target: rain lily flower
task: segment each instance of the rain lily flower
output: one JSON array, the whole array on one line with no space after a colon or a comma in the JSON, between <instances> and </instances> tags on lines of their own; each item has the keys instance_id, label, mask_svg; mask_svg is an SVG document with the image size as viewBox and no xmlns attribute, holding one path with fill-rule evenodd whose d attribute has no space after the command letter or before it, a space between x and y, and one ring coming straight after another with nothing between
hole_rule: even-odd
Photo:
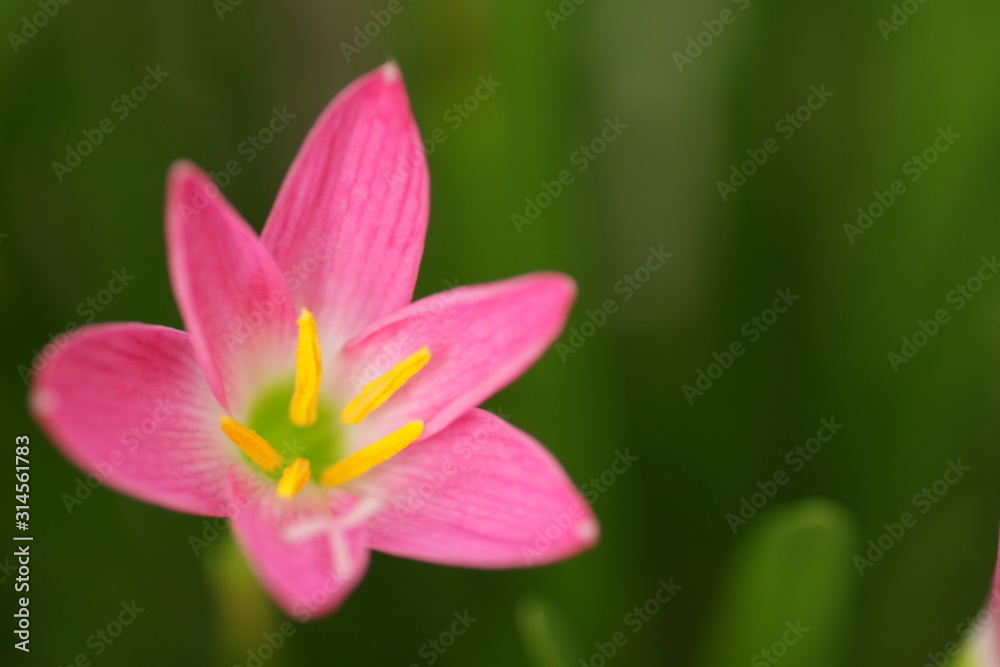
<instances>
[{"instance_id":1,"label":"rain lily flower","mask_svg":"<svg viewBox=\"0 0 1000 667\"><path fill-rule=\"evenodd\" d=\"M260 238L228 203L205 174L189 163L177 163L168 174L166 229L170 278L186 331L139 323L90 325L57 344L33 382L29 399L34 415L64 454L87 472L103 471L107 485L134 497L181 512L228 517L237 540L264 587L287 613L304 620L333 611L362 579L372 549L402 557L464 567L503 568L549 563L575 554L595 543L599 529L588 505L554 457L533 438L477 405L524 372L560 334L576 291L573 281L558 273L537 273L480 285L458 287L411 303L428 220L428 176L421 143L398 68L392 62L354 82L331 102L312 129L286 177Z\"/></svg>"}]
</instances>

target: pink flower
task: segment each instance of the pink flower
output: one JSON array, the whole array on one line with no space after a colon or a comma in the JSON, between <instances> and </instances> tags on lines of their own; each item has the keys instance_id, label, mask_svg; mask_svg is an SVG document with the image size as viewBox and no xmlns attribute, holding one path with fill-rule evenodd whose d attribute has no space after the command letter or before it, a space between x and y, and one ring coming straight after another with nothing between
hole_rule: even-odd
<instances>
[{"instance_id":1,"label":"pink flower","mask_svg":"<svg viewBox=\"0 0 1000 667\"><path fill-rule=\"evenodd\" d=\"M312 129L285 180L260 238L200 170L187 162L174 165L167 180L166 229L172 285L187 331L136 323L92 325L57 343L60 348L36 377L29 396L34 415L66 456L88 472L111 469L107 484L136 498L186 513L229 517L236 537L265 588L289 614L305 619L333 611L362 579L371 550L458 567L504 568L541 564L565 558L595 544L599 528L588 506L553 456L535 440L492 413L474 407L527 370L561 332L576 290L572 279L557 273L538 273L486 284L455 288L411 303L428 217L428 176L421 143L398 68L390 63L354 82L331 103Z\"/></svg>"}]
</instances>

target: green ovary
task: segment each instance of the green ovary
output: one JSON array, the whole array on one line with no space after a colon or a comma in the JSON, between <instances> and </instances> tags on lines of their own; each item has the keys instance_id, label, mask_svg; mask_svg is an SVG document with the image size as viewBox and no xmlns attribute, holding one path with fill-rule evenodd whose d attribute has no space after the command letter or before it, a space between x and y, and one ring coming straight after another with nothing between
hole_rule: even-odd
<instances>
[{"instance_id":1,"label":"green ovary","mask_svg":"<svg viewBox=\"0 0 1000 667\"><path fill-rule=\"evenodd\" d=\"M318 481L321 473L329 466L343 458L341 430L334 408L321 397L318 404L316 423L303 427L292 424L289 414L289 406L294 390L294 382L290 380L273 386L259 394L249 411L246 425L270 443L282 460L282 469L298 458L306 458L310 463L312 479ZM269 475L276 479L280 477L281 470Z\"/></svg>"}]
</instances>

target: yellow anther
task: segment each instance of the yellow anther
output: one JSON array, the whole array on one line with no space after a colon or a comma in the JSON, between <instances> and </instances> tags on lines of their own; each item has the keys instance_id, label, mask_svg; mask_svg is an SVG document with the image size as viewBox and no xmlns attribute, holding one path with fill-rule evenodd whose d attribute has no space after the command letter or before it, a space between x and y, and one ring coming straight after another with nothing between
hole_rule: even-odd
<instances>
[{"instance_id":1,"label":"yellow anther","mask_svg":"<svg viewBox=\"0 0 1000 667\"><path fill-rule=\"evenodd\" d=\"M286 467L277 486L277 495L282 498L290 498L296 495L310 478L310 464L308 460L303 458L297 458L292 464Z\"/></svg>"},{"instance_id":2,"label":"yellow anther","mask_svg":"<svg viewBox=\"0 0 1000 667\"><path fill-rule=\"evenodd\" d=\"M423 431L424 425L422 421L413 421L357 451L326 469L321 476L321 482L327 486L337 486L357 477L364 473L374 466L390 458L418 439Z\"/></svg>"},{"instance_id":3,"label":"yellow anther","mask_svg":"<svg viewBox=\"0 0 1000 667\"><path fill-rule=\"evenodd\" d=\"M398 363L387 372L378 378L366 384L358 395L351 400L344 409L341 415L341 421L346 424L355 424L360 422L373 410L381 405L406 382L430 361L431 356L427 347L423 347Z\"/></svg>"},{"instance_id":4,"label":"yellow anther","mask_svg":"<svg viewBox=\"0 0 1000 667\"><path fill-rule=\"evenodd\" d=\"M290 420L297 426L309 426L316 423L321 374L321 356L316 322L311 312L304 307L298 321L299 333L296 356L295 390L289 407Z\"/></svg>"},{"instance_id":5,"label":"yellow anther","mask_svg":"<svg viewBox=\"0 0 1000 667\"><path fill-rule=\"evenodd\" d=\"M251 459L267 472L276 472L281 466L280 456L266 440L253 430L245 426L227 415L221 415L220 424L223 431L231 441L241 448Z\"/></svg>"}]
</instances>

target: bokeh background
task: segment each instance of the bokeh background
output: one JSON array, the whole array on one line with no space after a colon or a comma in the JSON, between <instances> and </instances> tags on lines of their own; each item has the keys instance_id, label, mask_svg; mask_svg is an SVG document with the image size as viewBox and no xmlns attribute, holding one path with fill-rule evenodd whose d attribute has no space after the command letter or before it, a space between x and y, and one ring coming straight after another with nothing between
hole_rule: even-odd
<instances>
[{"instance_id":1,"label":"bokeh background","mask_svg":"<svg viewBox=\"0 0 1000 667\"><path fill-rule=\"evenodd\" d=\"M570 561L537 570L486 572L447 568L376 555L365 581L336 615L295 629L266 665L770 665L762 650L781 652L782 665L922 665L962 636L961 623L983 605L995 563L1000 495L1000 280L988 281L960 310L950 293L999 253L1000 5L984 0L953 3L698 1L400 1L401 11L364 41L353 41L387 2L68 1L36 31L24 28L45 2L5 0L0 10L0 270L2 439L9 453L18 434L32 437L31 655L4 648L13 664L69 665L81 654L95 665L243 665L284 619L229 562L224 538L196 558L188 538L203 531L202 519L163 511L100 487L70 513L64 503L83 476L56 452L26 414L24 373L36 351L71 322L133 320L182 326L168 284L162 228L163 183L169 163L184 156L215 172L234 159L243 167L225 188L226 197L259 229L297 147L323 106L349 81L390 58L399 60L424 137L441 127L446 138L430 155L432 215L418 295L543 268L570 272L581 288L570 325L577 329L610 298L616 310L575 345L570 332L523 378L487 403L547 444L581 486L587 483L604 531L598 548ZM116 127L78 166L59 178L51 165L108 116ZM888 358L940 308L951 317L912 359L894 369ZM728 517L781 470L787 475L760 512L734 532ZM785 456L814 436L824 417L844 426L801 470ZM512 220L564 169L575 179L527 226ZM296 116L251 162L239 146L267 125L276 107ZM170 74L122 119L110 105L143 80L148 65ZM695 380L736 340L746 349L701 395L684 395ZM898 179L906 190L860 235L845 229ZM779 148L725 199L718 188L770 138ZM89 639L133 599L145 610L112 644ZM916 519L869 568L856 562L905 511ZM136 278L92 316L79 307L123 268ZM743 329L771 305L779 288L800 297L765 330ZM627 615L671 581L683 588L640 624ZM448 111L474 93L482 76L501 83L457 124ZM429 647L464 610L477 619L442 655ZM599 136L609 119L627 125L592 161L575 153ZM905 165L950 129L957 136L926 170ZM801 116L790 136L781 120L807 102L814 86L833 95ZM15 599L7 546L0 553L5 626ZM660 246L672 255L657 271L635 273ZM777 648L789 622L810 628L795 644ZM958 461L969 470L953 484L933 485ZM620 451L639 458L622 474L609 472ZM629 275L644 280L639 289L621 287Z\"/></svg>"}]
</instances>

